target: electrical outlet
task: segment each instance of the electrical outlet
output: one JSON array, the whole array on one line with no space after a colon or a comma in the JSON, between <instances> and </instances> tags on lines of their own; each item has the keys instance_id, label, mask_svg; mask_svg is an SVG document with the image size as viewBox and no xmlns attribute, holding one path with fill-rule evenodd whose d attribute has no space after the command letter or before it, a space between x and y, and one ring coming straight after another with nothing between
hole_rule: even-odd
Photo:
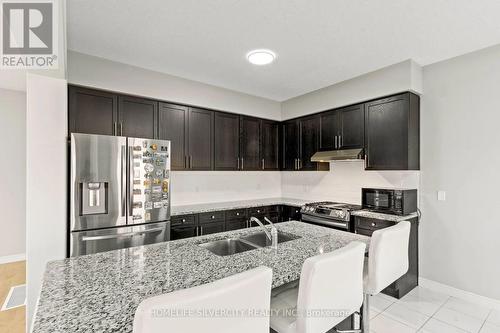
<instances>
[{"instance_id":1,"label":"electrical outlet","mask_svg":"<svg viewBox=\"0 0 500 333\"><path fill-rule=\"evenodd\" d=\"M437 193L437 197L438 201L445 201L446 199L446 192L441 190L440 189Z\"/></svg>"}]
</instances>

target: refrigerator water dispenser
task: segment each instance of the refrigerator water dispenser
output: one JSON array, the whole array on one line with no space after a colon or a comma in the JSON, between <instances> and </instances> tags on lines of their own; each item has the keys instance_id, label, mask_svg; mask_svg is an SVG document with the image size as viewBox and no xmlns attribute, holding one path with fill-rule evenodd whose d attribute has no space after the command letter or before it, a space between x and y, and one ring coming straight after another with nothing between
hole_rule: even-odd
<instances>
[{"instance_id":1,"label":"refrigerator water dispenser","mask_svg":"<svg viewBox=\"0 0 500 333\"><path fill-rule=\"evenodd\" d=\"M108 182L86 182L84 183L80 183L81 195L81 216L86 215L107 214L107 200Z\"/></svg>"}]
</instances>

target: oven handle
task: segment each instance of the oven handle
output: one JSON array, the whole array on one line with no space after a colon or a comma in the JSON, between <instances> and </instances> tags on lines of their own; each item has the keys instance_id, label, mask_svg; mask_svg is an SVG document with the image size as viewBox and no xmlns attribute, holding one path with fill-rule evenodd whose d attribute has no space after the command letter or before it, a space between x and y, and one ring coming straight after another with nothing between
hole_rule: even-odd
<instances>
[{"instance_id":1,"label":"oven handle","mask_svg":"<svg viewBox=\"0 0 500 333\"><path fill-rule=\"evenodd\" d=\"M325 218L320 218L305 214L302 214L302 221L305 222L313 222L329 226L333 226L341 228L347 230L349 229L348 224L350 222L343 222L345 223L339 222L333 222L329 220L323 219Z\"/></svg>"}]
</instances>

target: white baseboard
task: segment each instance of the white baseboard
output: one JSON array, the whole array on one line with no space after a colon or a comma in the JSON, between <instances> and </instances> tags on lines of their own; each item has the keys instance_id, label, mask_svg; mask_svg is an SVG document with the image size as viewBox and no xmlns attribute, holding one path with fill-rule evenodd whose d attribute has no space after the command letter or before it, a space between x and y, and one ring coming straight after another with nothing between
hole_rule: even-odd
<instances>
[{"instance_id":1,"label":"white baseboard","mask_svg":"<svg viewBox=\"0 0 500 333\"><path fill-rule=\"evenodd\" d=\"M25 261L26 259L26 255L23 253L21 254L12 255L8 256L4 256L0 257L0 264L4 264L14 262L21 261Z\"/></svg>"},{"instance_id":2,"label":"white baseboard","mask_svg":"<svg viewBox=\"0 0 500 333\"><path fill-rule=\"evenodd\" d=\"M463 290L447 285L431 280L425 278L419 277L419 286L455 297L477 304L488 308L492 308L500 310L500 300L495 299L484 296L479 295L474 293Z\"/></svg>"}]
</instances>

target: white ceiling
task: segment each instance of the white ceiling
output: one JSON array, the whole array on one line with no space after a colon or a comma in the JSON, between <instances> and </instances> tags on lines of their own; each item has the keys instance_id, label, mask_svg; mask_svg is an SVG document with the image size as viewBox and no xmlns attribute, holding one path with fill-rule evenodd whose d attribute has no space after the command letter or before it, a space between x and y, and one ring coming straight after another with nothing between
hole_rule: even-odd
<instances>
[{"instance_id":1,"label":"white ceiling","mask_svg":"<svg viewBox=\"0 0 500 333\"><path fill-rule=\"evenodd\" d=\"M193 0L70 0L68 4L68 49L251 94L281 101L411 58L421 65L425 65L500 43L500 0L211 0L207 1ZM259 67L251 65L245 59L246 52L256 48L270 48L278 54L277 61L271 65Z\"/></svg>"}]
</instances>

